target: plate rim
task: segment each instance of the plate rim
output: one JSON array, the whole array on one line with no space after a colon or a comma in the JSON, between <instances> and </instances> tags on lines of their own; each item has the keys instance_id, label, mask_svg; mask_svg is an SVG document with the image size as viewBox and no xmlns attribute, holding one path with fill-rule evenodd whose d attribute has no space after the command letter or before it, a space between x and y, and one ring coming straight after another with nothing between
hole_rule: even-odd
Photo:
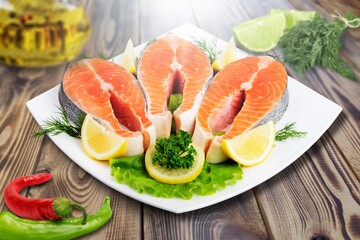
<instances>
[{"instance_id":1,"label":"plate rim","mask_svg":"<svg viewBox=\"0 0 360 240\"><path fill-rule=\"evenodd\" d=\"M125 195L138 201L154 207L178 214L196 210L213 205L231 198L253 188L270 179L293 163L302 155L320 138L336 119L342 110L340 106L308 87L289 76L288 77L288 83L292 87L297 87L316 97L330 106L332 111L330 115L322 126L321 130L302 147L293 158L274 171L270 171L264 176L258 179L252 184L245 185L245 187L237 191L236 187L243 179L238 181L235 185L228 186L223 190L218 190L215 194L208 196L195 196L189 200L174 198L160 198L144 193L139 193L135 190L124 184L117 183L108 171L108 177L102 178L89 169L90 168L76 157L74 161L74 153L70 152L62 142L64 138L72 138L64 133L57 136L47 135L57 146L64 153L74 162L85 171L109 187ZM50 93L58 91L60 83L52 88L26 102L27 107L40 126L44 123L37 109L39 104L46 104L42 100L47 97ZM195 26L189 23L187 23L179 27L169 31L181 37L185 33L189 39L192 35L202 35L216 39L223 47L226 42ZM237 48L241 58L250 55ZM146 43L143 43L135 48L138 50L144 47ZM113 57L113 59L116 62L120 55ZM196 204L189 204L195 200ZM173 204L167 205L166 201ZM203 201L196 201L200 198ZM60 105L57 100L58 107ZM222 194L225 190L226 194Z\"/></svg>"}]
</instances>

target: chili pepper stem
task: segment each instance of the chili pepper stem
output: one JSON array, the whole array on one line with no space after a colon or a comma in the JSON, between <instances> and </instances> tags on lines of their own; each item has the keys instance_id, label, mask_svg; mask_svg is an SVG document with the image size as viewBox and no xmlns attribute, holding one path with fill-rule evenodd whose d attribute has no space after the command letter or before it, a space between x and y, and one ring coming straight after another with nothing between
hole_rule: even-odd
<instances>
[{"instance_id":1,"label":"chili pepper stem","mask_svg":"<svg viewBox=\"0 0 360 240\"><path fill-rule=\"evenodd\" d=\"M54 210L57 215L63 217L67 217L72 212L73 208L77 208L78 209L82 212L83 216L82 225L86 224L87 220L87 214L84 208L80 205L74 202L72 202L68 199L64 197L59 197L54 200L53 205Z\"/></svg>"},{"instance_id":2,"label":"chili pepper stem","mask_svg":"<svg viewBox=\"0 0 360 240\"><path fill-rule=\"evenodd\" d=\"M84 225L87 223L87 214L84 208L80 205L76 203L72 203L72 205L70 205L74 208L77 208L78 209L82 212L83 216L83 218L81 224Z\"/></svg>"}]
</instances>

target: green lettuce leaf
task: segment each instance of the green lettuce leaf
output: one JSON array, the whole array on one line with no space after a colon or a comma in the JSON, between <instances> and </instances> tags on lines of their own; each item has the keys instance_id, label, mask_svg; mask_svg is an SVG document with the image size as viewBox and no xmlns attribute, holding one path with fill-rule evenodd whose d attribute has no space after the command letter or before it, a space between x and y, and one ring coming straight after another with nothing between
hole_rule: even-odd
<instances>
[{"instance_id":1,"label":"green lettuce leaf","mask_svg":"<svg viewBox=\"0 0 360 240\"><path fill-rule=\"evenodd\" d=\"M176 184L174 185L161 183L151 178L145 168L144 155L112 159L110 160L111 174L119 183L127 185L141 193L145 193L150 194L156 197L169 198L173 198L175 197L185 199L191 199L194 194L202 196L211 195L224 188L228 185L232 185L242 178L242 169L238 164L230 160L220 164L212 164L205 162L202 171L198 177L191 182L184 184Z\"/></svg>"}]
</instances>

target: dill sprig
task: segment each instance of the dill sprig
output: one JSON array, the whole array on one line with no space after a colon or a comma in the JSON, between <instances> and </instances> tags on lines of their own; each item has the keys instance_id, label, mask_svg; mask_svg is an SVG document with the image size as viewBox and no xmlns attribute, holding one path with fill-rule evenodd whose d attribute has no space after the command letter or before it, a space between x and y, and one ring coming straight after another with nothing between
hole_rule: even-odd
<instances>
[{"instance_id":1,"label":"dill sprig","mask_svg":"<svg viewBox=\"0 0 360 240\"><path fill-rule=\"evenodd\" d=\"M197 46L203 50L206 54L208 57L211 64L215 61L217 55L216 48L216 41L215 37L212 41L208 42L203 39L199 39L193 38L193 40Z\"/></svg>"},{"instance_id":2,"label":"dill sprig","mask_svg":"<svg viewBox=\"0 0 360 240\"><path fill-rule=\"evenodd\" d=\"M81 59L85 59L98 58L105 60L108 60L112 57L110 57L105 53L98 53L98 56L97 57L93 57L83 54L79 55L80 60Z\"/></svg>"},{"instance_id":3,"label":"dill sprig","mask_svg":"<svg viewBox=\"0 0 360 240\"><path fill-rule=\"evenodd\" d=\"M277 141L284 141L288 139L289 138L297 138L306 136L307 132L302 132L295 130L295 122L291 122L293 123L287 123L284 128L281 129L276 132L275 139Z\"/></svg>"},{"instance_id":4,"label":"dill sprig","mask_svg":"<svg viewBox=\"0 0 360 240\"><path fill-rule=\"evenodd\" d=\"M347 28L355 28L360 26L355 24L360 20L353 17L355 16L345 16L340 19L332 20L326 19L321 17L317 17L309 21L301 21L295 26L286 32L281 38L278 44L278 46L282 49L284 57L284 62L290 65L297 73L301 75L308 70L314 67L323 67L329 69L350 80L356 80L355 74L343 59L340 54L340 49L342 45L341 40L342 35Z\"/></svg>"},{"instance_id":5,"label":"dill sprig","mask_svg":"<svg viewBox=\"0 0 360 240\"><path fill-rule=\"evenodd\" d=\"M100 59L107 60L111 58L105 53L99 53L98 56Z\"/></svg>"},{"instance_id":6,"label":"dill sprig","mask_svg":"<svg viewBox=\"0 0 360 240\"><path fill-rule=\"evenodd\" d=\"M54 136L64 132L73 137L80 138L81 136L81 127L85 117L83 114L79 114L77 120L74 124L71 123L66 115L65 111L59 107L58 106L60 117L52 117L47 120L45 120L43 125L41 125L42 129L38 131L33 134L33 137L38 137L43 135L50 134Z\"/></svg>"}]
</instances>

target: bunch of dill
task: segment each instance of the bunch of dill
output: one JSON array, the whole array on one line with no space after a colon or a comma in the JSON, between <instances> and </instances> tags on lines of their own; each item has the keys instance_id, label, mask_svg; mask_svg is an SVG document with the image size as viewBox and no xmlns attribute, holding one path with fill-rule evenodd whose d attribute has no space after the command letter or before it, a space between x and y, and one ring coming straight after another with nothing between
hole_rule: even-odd
<instances>
[{"instance_id":1,"label":"bunch of dill","mask_svg":"<svg viewBox=\"0 0 360 240\"><path fill-rule=\"evenodd\" d=\"M286 32L284 34L277 45L282 49L285 63L289 64L297 73L302 74L314 66L323 67L331 70L346 78L353 80L356 80L355 75L347 63L342 58L340 54L341 42L341 38L344 31L349 27L358 27L358 21L354 16L349 16L344 17L338 17L338 19L332 20L326 19L321 17L317 17L310 21L301 21L295 26Z\"/></svg>"}]
</instances>

